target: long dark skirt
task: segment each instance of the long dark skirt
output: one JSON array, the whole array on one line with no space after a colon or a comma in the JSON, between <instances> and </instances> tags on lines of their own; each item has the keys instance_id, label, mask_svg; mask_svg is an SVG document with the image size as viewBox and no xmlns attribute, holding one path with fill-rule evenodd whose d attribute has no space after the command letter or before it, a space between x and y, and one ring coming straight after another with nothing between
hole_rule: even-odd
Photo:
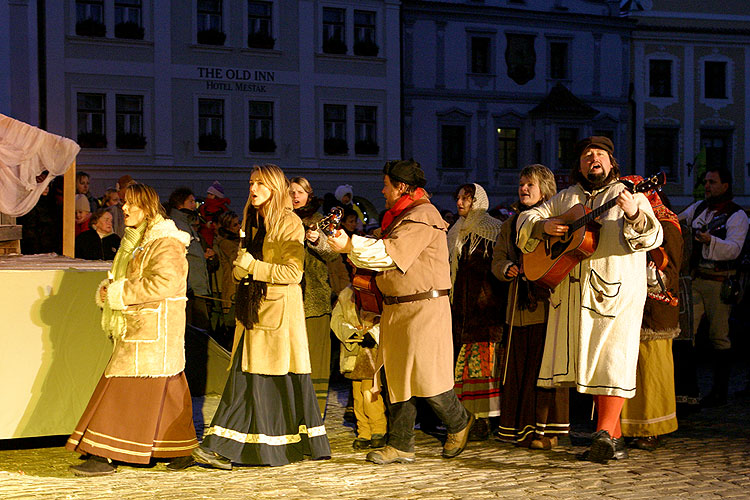
<instances>
[{"instance_id":1,"label":"long dark skirt","mask_svg":"<svg viewBox=\"0 0 750 500\"><path fill-rule=\"evenodd\" d=\"M569 433L569 388L551 389L537 387L537 380L541 364L547 324L539 324L513 328L505 383L502 391L500 421L497 433L499 438L527 448L535 436L557 436Z\"/></svg>"},{"instance_id":2,"label":"long dark skirt","mask_svg":"<svg viewBox=\"0 0 750 500\"><path fill-rule=\"evenodd\" d=\"M310 374L289 374L281 376L262 375L243 372L241 368L241 355L235 355L231 370L216 413L202 443L202 447L217 453L238 464L279 466L302 460L307 456L313 459L329 458L331 454L330 447L311 380Z\"/></svg>"},{"instance_id":3,"label":"long dark skirt","mask_svg":"<svg viewBox=\"0 0 750 500\"><path fill-rule=\"evenodd\" d=\"M192 417L192 403L184 372L171 377L109 377L102 376L75 430L66 443L67 450L95 455L129 463L148 464L151 458L171 458L189 455L197 443Z\"/></svg>"}]
</instances>

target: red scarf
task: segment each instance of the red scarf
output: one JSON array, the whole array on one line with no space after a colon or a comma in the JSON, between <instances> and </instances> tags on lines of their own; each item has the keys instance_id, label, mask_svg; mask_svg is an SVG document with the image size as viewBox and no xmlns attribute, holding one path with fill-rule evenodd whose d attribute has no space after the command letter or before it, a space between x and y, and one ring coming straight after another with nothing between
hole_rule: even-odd
<instances>
[{"instance_id":1,"label":"red scarf","mask_svg":"<svg viewBox=\"0 0 750 500\"><path fill-rule=\"evenodd\" d=\"M418 188L411 194L404 193L390 210L385 213L381 222L381 228L383 232L382 237L388 236L385 232L395 218L399 216L402 212L410 207L416 201L424 197L426 193L423 188Z\"/></svg>"}]
</instances>

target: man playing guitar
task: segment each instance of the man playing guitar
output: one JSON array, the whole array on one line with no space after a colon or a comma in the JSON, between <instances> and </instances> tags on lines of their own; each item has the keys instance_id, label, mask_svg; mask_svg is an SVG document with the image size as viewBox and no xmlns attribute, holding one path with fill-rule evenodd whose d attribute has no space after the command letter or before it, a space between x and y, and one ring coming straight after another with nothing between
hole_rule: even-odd
<instances>
[{"instance_id":1,"label":"man playing guitar","mask_svg":"<svg viewBox=\"0 0 750 500\"><path fill-rule=\"evenodd\" d=\"M635 394L641 318L646 296L646 251L658 247L662 241L662 228L645 196L641 193L631 194L619 180L619 167L614 157L614 147L610 138L594 136L578 142L575 147L576 161L570 176L577 183L562 191L543 204L520 214L517 223L517 246L525 253L531 253L550 238L567 235L568 226L558 217L580 204L594 211L608 203L613 207L598 216L598 244L592 254L583 260L552 290L546 340L542 363L537 383L542 387L575 386L579 392L593 395L598 410L597 430L592 437L592 445L582 458L602 463L612 458L624 458L626 454L619 423L620 412L625 398L631 398Z\"/></svg>"}]
</instances>

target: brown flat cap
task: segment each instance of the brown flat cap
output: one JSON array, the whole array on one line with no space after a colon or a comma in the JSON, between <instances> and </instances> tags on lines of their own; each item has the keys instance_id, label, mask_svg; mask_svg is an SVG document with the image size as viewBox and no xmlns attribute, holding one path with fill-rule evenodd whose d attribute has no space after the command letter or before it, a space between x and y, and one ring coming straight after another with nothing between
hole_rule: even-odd
<instances>
[{"instance_id":1,"label":"brown flat cap","mask_svg":"<svg viewBox=\"0 0 750 500\"><path fill-rule=\"evenodd\" d=\"M607 151L610 155L614 155L614 146L612 141L608 137L602 136L591 136L577 142L574 147L575 156L578 160L587 149L593 148L600 149Z\"/></svg>"}]
</instances>

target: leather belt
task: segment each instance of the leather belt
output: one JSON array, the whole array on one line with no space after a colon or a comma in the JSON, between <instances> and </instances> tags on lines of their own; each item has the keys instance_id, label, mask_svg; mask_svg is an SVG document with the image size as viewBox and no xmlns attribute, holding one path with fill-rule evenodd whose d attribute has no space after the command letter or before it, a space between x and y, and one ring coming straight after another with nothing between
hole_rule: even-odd
<instances>
[{"instance_id":1,"label":"leather belt","mask_svg":"<svg viewBox=\"0 0 750 500\"><path fill-rule=\"evenodd\" d=\"M383 302L388 305L424 300L448 295L451 290L446 289L442 290L434 290L403 296L383 296Z\"/></svg>"}]
</instances>

